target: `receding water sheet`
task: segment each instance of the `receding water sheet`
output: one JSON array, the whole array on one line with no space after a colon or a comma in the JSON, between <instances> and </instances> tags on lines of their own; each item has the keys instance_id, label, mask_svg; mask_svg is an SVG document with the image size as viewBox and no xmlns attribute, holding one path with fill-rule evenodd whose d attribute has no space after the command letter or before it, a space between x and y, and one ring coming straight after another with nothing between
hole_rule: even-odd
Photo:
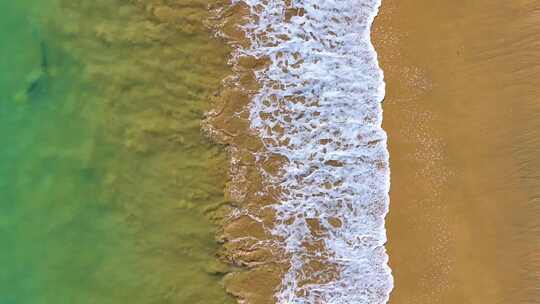
<instances>
[{"instance_id":1,"label":"receding water sheet","mask_svg":"<svg viewBox=\"0 0 540 304\"><path fill-rule=\"evenodd\" d=\"M386 135L381 128L382 118L381 102L384 96L383 74L378 65L377 56L370 41L371 25L380 5L379 1L352 0L348 1L233 1L229 6L216 10L217 18L228 18L216 30L235 47L231 62L237 72L226 80L227 90L222 99L225 109L210 113L209 130L216 138L230 145L233 181L228 187L235 204L225 230L226 238L231 244L228 254L231 262L247 265L251 270L230 279L229 290L250 303L385 303L393 286L384 246L386 241L384 218L388 210L389 168ZM265 297L252 293L243 276L264 279L263 272L278 282ZM236 231L242 227L257 226L250 232ZM240 121L237 125L223 122L227 119ZM230 105L231 96L236 96L236 105ZM261 252L256 257L249 253L253 250ZM252 138L249 142L241 141L246 135ZM237 166L250 166L254 168L241 170ZM237 21L232 30L228 23Z\"/></svg>"}]
</instances>

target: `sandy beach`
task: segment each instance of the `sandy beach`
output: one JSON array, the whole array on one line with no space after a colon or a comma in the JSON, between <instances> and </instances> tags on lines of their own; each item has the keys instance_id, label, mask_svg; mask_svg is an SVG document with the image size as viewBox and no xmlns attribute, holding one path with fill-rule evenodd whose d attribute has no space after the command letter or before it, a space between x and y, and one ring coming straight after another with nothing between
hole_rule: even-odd
<instances>
[{"instance_id":1,"label":"sandy beach","mask_svg":"<svg viewBox=\"0 0 540 304\"><path fill-rule=\"evenodd\" d=\"M392 0L385 0L372 34L387 83L387 94L384 105L384 128L388 132L392 177L390 214L387 218L388 247L395 283L390 302L395 304L424 303L532 303L538 300L538 291L534 291L534 280L538 278L538 259L533 248L538 248L538 206L538 167L538 75L539 71L537 50L540 33L537 13L538 1L514 1L501 3L479 0L460 4L446 1L417 1L405 3Z\"/></svg>"}]
</instances>

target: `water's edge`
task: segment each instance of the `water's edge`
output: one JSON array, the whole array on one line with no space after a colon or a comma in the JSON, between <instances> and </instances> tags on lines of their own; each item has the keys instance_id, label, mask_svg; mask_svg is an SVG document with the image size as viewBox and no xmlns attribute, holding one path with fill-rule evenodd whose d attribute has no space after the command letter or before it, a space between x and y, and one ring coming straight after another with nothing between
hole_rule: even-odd
<instances>
[{"instance_id":1,"label":"water's edge","mask_svg":"<svg viewBox=\"0 0 540 304\"><path fill-rule=\"evenodd\" d=\"M380 6L380 1L358 1L335 2L287 1L233 1L215 9L215 29L234 49L231 60L234 74L224 80L224 86L216 102L216 109L209 113L205 125L206 132L216 140L228 145L231 164L228 191L231 203L230 216L224 223L223 239L225 243L222 257L232 264L247 267L245 271L230 274L226 284L229 292L250 303L386 303L393 283L384 246L386 242L384 219L388 211L390 179L389 159L385 133L382 129L382 102L385 90L382 70L378 67L377 55L370 40L371 26ZM253 289L252 281L266 281L265 287Z\"/></svg>"}]
</instances>

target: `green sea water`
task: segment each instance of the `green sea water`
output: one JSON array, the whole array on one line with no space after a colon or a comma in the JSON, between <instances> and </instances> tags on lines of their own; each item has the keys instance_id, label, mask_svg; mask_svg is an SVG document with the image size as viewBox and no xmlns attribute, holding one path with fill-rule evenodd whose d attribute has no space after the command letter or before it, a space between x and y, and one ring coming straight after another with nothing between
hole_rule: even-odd
<instances>
[{"instance_id":1,"label":"green sea water","mask_svg":"<svg viewBox=\"0 0 540 304\"><path fill-rule=\"evenodd\" d=\"M223 202L223 187L226 180L226 158L222 148L211 143L200 133L200 120L210 105L209 98L227 72L225 61L227 50L211 37L201 21L208 17L207 0L174 1L144 0L19 0L0 2L0 304L149 303L234 303L221 287L221 279L228 269L214 258L219 246L214 239L215 229L212 220L220 216L215 212Z\"/></svg>"}]
</instances>

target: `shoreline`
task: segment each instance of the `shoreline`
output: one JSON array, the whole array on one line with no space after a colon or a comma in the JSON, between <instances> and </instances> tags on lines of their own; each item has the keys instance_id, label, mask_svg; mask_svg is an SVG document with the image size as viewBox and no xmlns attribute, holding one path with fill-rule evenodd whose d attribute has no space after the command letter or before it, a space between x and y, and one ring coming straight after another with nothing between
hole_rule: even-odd
<instances>
[{"instance_id":1,"label":"shoreline","mask_svg":"<svg viewBox=\"0 0 540 304\"><path fill-rule=\"evenodd\" d=\"M335 297L332 301L344 301L347 288L363 290L353 295L357 300L384 304L392 284L385 251L384 218L388 208L388 156L386 148L386 136L380 128L381 115L380 102L384 94L384 85L373 48L364 27L369 29L380 3L374 0L359 8L363 15L358 24L359 30L351 44L351 54L344 53L343 57L355 62L357 68L353 69L343 63L340 68L351 68L344 75L355 75L350 94L356 96L348 111L340 110L340 104L325 114L321 96L312 97L317 101L311 101L300 93L274 100L268 95L269 79L279 79L294 87L288 80L317 50L302 57L300 49L292 56L296 59L302 58L297 66L280 65L284 49L273 55L271 42L263 53L257 48L250 48L251 41L262 46L272 39L283 39L271 31L259 36L255 24L249 24L254 14L258 15L257 22L265 23L264 18L273 18L267 7L250 8L244 2L228 3L216 9L215 31L234 48L230 62L233 67L233 74L224 80L222 88L216 98L215 109L207 114L207 118L203 124L206 134L217 142L227 146L231 162L229 182L227 188L229 209L220 238L224 243L221 255L223 260L244 270L229 274L225 279L227 290L241 301L252 303L268 303L292 301L302 303L326 301L328 296ZM298 103L307 108L297 117L310 116L310 120L320 120L321 132L325 132L324 125L339 128L340 124L333 120L334 115L341 116L352 123L349 130L342 133L358 133L354 140L336 131L316 147L325 150L318 156L324 158L335 152L352 156L326 162L326 169L316 170L318 164L308 159L297 161L299 148L292 143L302 139L302 127L298 128L289 118L297 115L294 104ZM290 26L295 26L293 19L303 19L311 8L286 7L284 17ZM303 197L310 188L319 193L309 198L317 206L311 207L291 197ZM312 174L326 179L327 183L295 184ZM336 207L325 207L326 203L317 198L326 191ZM237 28L239 22L254 32L245 33ZM294 171L308 169L305 175L294 176ZM335 250L341 245L352 243L351 248ZM335 170L334 175L323 177L322 172ZM313 167L300 169L306 161ZM365 261L361 263L344 263L348 260ZM338 46L345 34L337 38ZM282 75L279 70L291 68ZM345 192L331 194L334 189ZM357 89L357 85L371 90ZM326 151L334 146L337 151ZM342 78L341 85L349 81ZM311 294L314 289L321 294ZM343 100L352 99L344 95ZM267 104L264 97L272 101ZM272 103L281 105L273 108Z\"/></svg>"}]
</instances>

